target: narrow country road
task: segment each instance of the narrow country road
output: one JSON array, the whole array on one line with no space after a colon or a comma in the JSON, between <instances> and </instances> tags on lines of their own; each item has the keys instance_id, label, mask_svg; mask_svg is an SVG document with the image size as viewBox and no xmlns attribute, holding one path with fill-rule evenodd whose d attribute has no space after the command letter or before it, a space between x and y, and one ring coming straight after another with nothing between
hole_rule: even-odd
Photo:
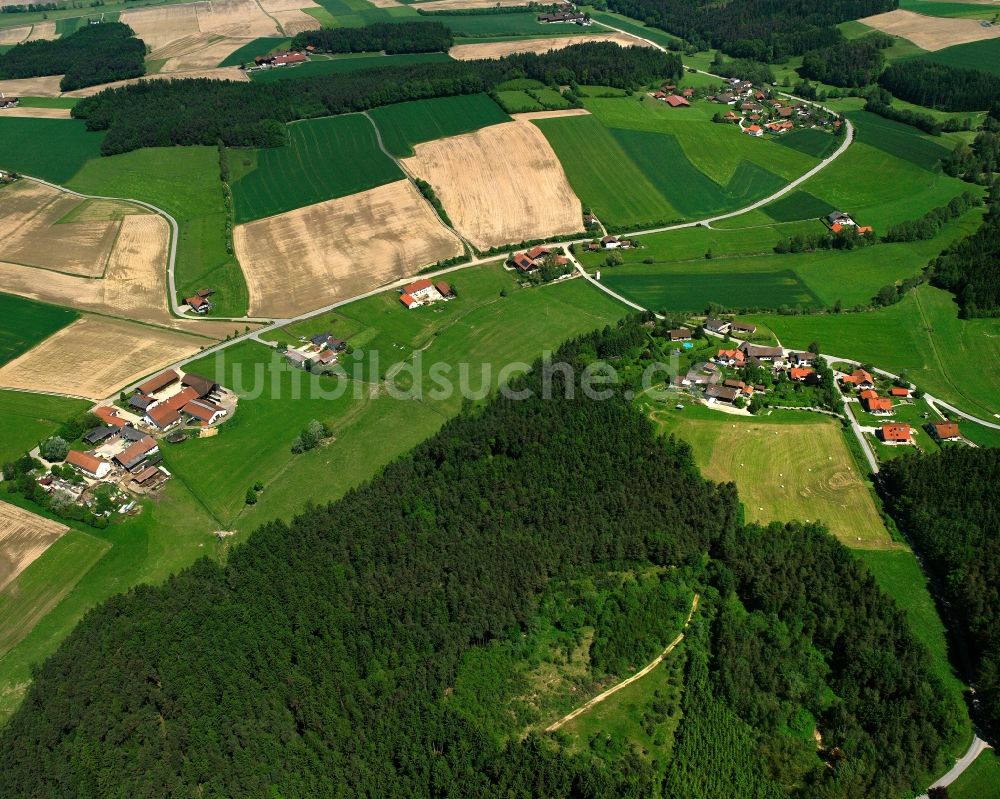
<instances>
[{"instance_id":1,"label":"narrow country road","mask_svg":"<svg viewBox=\"0 0 1000 799\"><path fill-rule=\"evenodd\" d=\"M934 788L950 786L954 782L969 768L979 755L992 747L977 735L975 735L972 743L964 755L956 761L955 765L948 772L929 787ZM916 799L928 799L926 792Z\"/></svg>"},{"instance_id":2,"label":"narrow country road","mask_svg":"<svg viewBox=\"0 0 1000 799\"><path fill-rule=\"evenodd\" d=\"M660 655L638 672L594 697L559 720L548 726L545 731L552 732L558 729L637 680L645 676L658 666L680 643L685 637L682 631L664 650ZM688 627L699 605L700 595L696 593L693 598L690 612L684 624L684 628Z\"/></svg>"}]
</instances>

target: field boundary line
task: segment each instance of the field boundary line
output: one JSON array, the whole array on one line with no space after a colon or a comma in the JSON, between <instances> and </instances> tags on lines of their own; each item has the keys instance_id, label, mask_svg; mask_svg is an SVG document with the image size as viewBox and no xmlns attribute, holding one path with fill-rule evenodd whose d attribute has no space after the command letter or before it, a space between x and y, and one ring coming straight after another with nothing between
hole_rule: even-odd
<instances>
[{"instance_id":1,"label":"field boundary line","mask_svg":"<svg viewBox=\"0 0 1000 799\"><path fill-rule=\"evenodd\" d=\"M657 657L638 672L594 697L562 718L547 727L544 732L554 732L570 721L576 718L624 688L647 675L661 663L683 640L685 636L683 630ZM700 593L695 593L692 602L691 609L683 626L684 630L688 627L700 603Z\"/></svg>"}]
</instances>

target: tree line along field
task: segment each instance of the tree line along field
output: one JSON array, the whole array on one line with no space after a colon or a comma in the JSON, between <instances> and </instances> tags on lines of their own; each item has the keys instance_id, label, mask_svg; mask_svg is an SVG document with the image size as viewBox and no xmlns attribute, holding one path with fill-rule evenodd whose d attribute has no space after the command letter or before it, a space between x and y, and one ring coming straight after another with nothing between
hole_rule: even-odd
<instances>
[{"instance_id":1,"label":"tree line along field","mask_svg":"<svg viewBox=\"0 0 1000 799\"><path fill-rule=\"evenodd\" d=\"M509 121L510 117L486 94L468 94L402 103L376 108L368 113L378 128L385 148L396 157L406 157L413 154L413 146L419 143L469 132L498 123Z\"/></svg>"},{"instance_id":2,"label":"tree line along field","mask_svg":"<svg viewBox=\"0 0 1000 799\"><path fill-rule=\"evenodd\" d=\"M881 288L919 274L925 265L952 242L975 231L982 217L982 209L973 209L949 223L930 240L887 244L852 250L820 250L815 252L775 254L772 249L779 240L795 235L810 235L824 231L819 220L721 229L696 227L640 237L641 248L619 251L623 266L607 267L605 252L581 253L580 260L591 271L601 269L602 281L614 290L650 309L701 313L713 302L728 308L788 308L811 309L832 308L838 301L842 307L869 306Z\"/></svg>"},{"instance_id":3,"label":"tree line along field","mask_svg":"<svg viewBox=\"0 0 1000 799\"><path fill-rule=\"evenodd\" d=\"M437 430L444 420L461 410L462 396L400 400L379 392L371 397L373 385L395 373L394 384L407 387L414 378L412 368L399 369L398 365L412 362L425 372L433 362L469 363L471 388L494 388L500 366L518 360L530 362L568 337L611 323L625 314L627 308L580 280L538 289L519 289L510 273L495 265L462 270L447 278L458 292L458 299L408 312L402 307L395 290L344 306L311 322L296 323L290 336L279 331L274 338L290 343L298 336L328 331L347 340L361 357L347 356L341 361L349 376L341 398L308 400L307 383L314 381L332 393L342 378L314 378L302 371L281 369L279 392L272 393L268 376L262 397L241 400L238 413L211 439L189 441L164 452L172 473L184 482L225 528L247 533L266 519L294 514L308 499L329 500L368 478L375 470ZM247 342L227 350L225 356L191 364L192 370L215 375L232 384L232 368L240 363L248 376L257 364L272 364L273 350ZM328 423L335 432L330 444L300 455L291 455L290 444L312 417ZM256 505L244 506L246 490L258 479L266 485ZM481 368L489 363L493 377L482 387ZM301 400L292 399L292 381L301 381Z\"/></svg>"},{"instance_id":4,"label":"tree line along field","mask_svg":"<svg viewBox=\"0 0 1000 799\"><path fill-rule=\"evenodd\" d=\"M241 150L230 150L230 158L237 163L251 159L251 165L236 163L232 167L241 174L232 184L236 224L271 216L324 201L353 194L400 179L403 175L398 166L379 149L373 124L361 113L296 122L287 126L288 140L284 147L260 149L248 154Z\"/></svg>"},{"instance_id":5,"label":"tree line along field","mask_svg":"<svg viewBox=\"0 0 1000 799\"><path fill-rule=\"evenodd\" d=\"M950 47L927 54L924 59L951 66L966 69L972 69L991 72L996 75L1000 75L1000 39L994 38Z\"/></svg>"},{"instance_id":6,"label":"tree line along field","mask_svg":"<svg viewBox=\"0 0 1000 799\"><path fill-rule=\"evenodd\" d=\"M309 62L291 68L256 71L251 74L251 80L258 83L271 83L277 81L299 79L312 76L343 73L377 68L419 63L441 62L451 60L446 53L424 53L389 55L370 53L324 58L314 56Z\"/></svg>"},{"instance_id":7,"label":"tree line along field","mask_svg":"<svg viewBox=\"0 0 1000 799\"><path fill-rule=\"evenodd\" d=\"M0 367L26 352L34 346L79 318L79 314L71 310L37 302L13 295L0 293ZM0 189L0 203L3 202L3 189Z\"/></svg>"},{"instance_id":8,"label":"tree line along field","mask_svg":"<svg viewBox=\"0 0 1000 799\"><path fill-rule=\"evenodd\" d=\"M897 374L905 370L910 381L935 396L953 403L967 412L988 417L1000 410L1000 373L990 366L1000 360L1000 319L959 320L953 297L945 291L924 285L910 292L903 300L887 308L872 312L797 316L758 315L751 318L772 329L784 346L806 348L811 341L818 341L825 352L873 364Z\"/></svg>"}]
</instances>

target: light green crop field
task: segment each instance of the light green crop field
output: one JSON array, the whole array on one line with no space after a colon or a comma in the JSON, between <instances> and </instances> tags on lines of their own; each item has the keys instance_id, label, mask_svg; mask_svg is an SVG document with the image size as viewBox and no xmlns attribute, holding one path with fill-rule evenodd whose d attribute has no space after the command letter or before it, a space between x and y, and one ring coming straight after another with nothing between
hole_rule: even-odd
<instances>
[{"instance_id":1,"label":"light green crop field","mask_svg":"<svg viewBox=\"0 0 1000 799\"><path fill-rule=\"evenodd\" d=\"M496 92L497 98L506 113L520 113L543 110L544 108L540 102L523 90L505 90Z\"/></svg>"},{"instance_id":2,"label":"light green crop field","mask_svg":"<svg viewBox=\"0 0 1000 799\"><path fill-rule=\"evenodd\" d=\"M955 67L986 71L1000 76L1000 39L993 38L950 47L923 55L926 60L932 61Z\"/></svg>"},{"instance_id":3,"label":"light green crop field","mask_svg":"<svg viewBox=\"0 0 1000 799\"><path fill-rule=\"evenodd\" d=\"M267 55L276 50L286 49L290 46L291 40L285 37L261 37L245 44L233 52L217 66L222 67L238 66L247 62L252 62L255 57ZM280 70L271 70L280 73Z\"/></svg>"},{"instance_id":4,"label":"light green crop field","mask_svg":"<svg viewBox=\"0 0 1000 799\"><path fill-rule=\"evenodd\" d=\"M53 610L64 597L108 550L111 546L109 542L78 530L70 530L57 540L21 574L0 592L0 659L26 637L41 618Z\"/></svg>"},{"instance_id":5,"label":"light green crop field","mask_svg":"<svg viewBox=\"0 0 1000 799\"><path fill-rule=\"evenodd\" d=\"M844 438L844 430L838 421L809 412L777 411L750 420L691 404L681 410L665 407L654 411L651 416L664 433L672 433L691 444L696 462L705 477L720 482L735 481L749 523L799 520L823 522L842 543L856 549L893 549L899 546L890 539L871 493L860 476Z\"/></svg>"},{"instance_id":6,"label":"light green crop field","mask_svg":"<svg viewBox=\"0 0 1000 799\"><path fill-rule=\"evenodd\" d=\"M987 750L980 754L971 766L949 788L949 799L1000 799L1000 758L994 750Z\"/></svg>"},{"instance_id":7,"label":"light green crop field","mask_svg":"<svg viewBox=\"0 0 1000 799\"><path fill-rule=\"evenodd\" d=\"M216 147L176 147L172 148L147 148L120 155L91 159L67 184L70 188L89 194L145 200L164 210L176 219L180 230L176 269L177 289L182 298L203 287L215 288L214 302L218 315L243 316L246 312L248 296L242 272L234 257L227 253L225 235L226 220Z\"/></svg>"},{"instance_id":8,"label":"light green crop field","mask_svg":"<svg viewBox=\"0 0 1000 799\"><path fill-rule=\"evenodd\" d=\"M45 304L10 294L0 294L0 366L21 355L46 338L79 318L79 313L61 307ZM0 204L4 196L0 193Z\"/></svg>"},{"instance_id":9,"label":"light green crop field","mask_svg":"<svg viewBox=\"0 0 1000 799\"><path fill-rule=\"evenodd\" d=\"M1000 319L960 320L952 297L948 292L925 285L914 290L900 302L888 308L868 313L805 316L757 315L754 320L771 328L785 346L805 348L812 341L819 341L824 352L867 362L897 374L903 369L918 387L970 413L987 416L1000 412L1000 371L990 365L1000 362Z\"/></svg>"},{"instance_id":10,"label":"light green crop field","mask_svg":"<svg viewBox=\"0 0 1000 799\"><path fill-rule=\"evenodd\" d=\"M448 364L456 384L463 378L472 391L495 388L501 367L513 361L533 361L571 336L605 325L624 315L627 309L580 280L532 289L519 289L511 274L496 265L459 271L449 278L459 299L407 312L399 303L396 291L356 302L274 336L285 341L326 331L346 339L355 351L342 360L349 378L317 377L284 368L272 376L267 369L274 352L252 342L231 348L222 359L192 364L192 370L212 375L220 363L222 383L247 390L255 368L261 373L262 396L241 400L236 412L214 438L188 441L164 451L172 472L215 514L221 526L244 533L276 515L285 519L309 501L330 502L438 429L442 423L460 410L462 395L437 396L429 373L433 363ZM292 441L312 418L327 422L335 432L331 442L299 456L290 452ZM420 399L398 399L384 390L372 392L387 375L401 388L411 388L420 376L423 388ZM255 506L244 506L246 491L258 480L266 485ZM324 399L311 392L312 385L339 397ZM234 385L233 368L245 376L241 385ZM300 398L295 400L292 386L300 382ZM464 379L457 366L467 363Z\"/></svg>"},{"instance_id":11,"label":"light green crop field","mask_svg":"<svg viewBox=\"0 0 1000 799\"><path fill-rule=\"evenodd\" d=\"M26 97L22 96L20 99L20 106L28 108L73 108L76 104L80 102L80 98L62 97Z\"/></svg>"},{"instance_id":12,"label":"light green crop field","mask_svg":"<svg viewBox=\"0 0 1000 799\"><path fill-rule=\"evenodd\" d=\"M378 127L387 150L398 157L412 156L414 144L469 132L506 121L510 119L487 94L469 94L409 102L380 107L368 112Z\"/></svg>"},{"instance_id":13,"label":"light green crop field","mask_svg":"<svg viewBox=\"0 0 1000 799\"><path fill-rule=\"evenodd\" d=\"M668 48L673 44L678 44L680 40L657 28L649 26L623 15L602 11L590 10L591 17L596 21L649 40Z\"/></svg>"},{"instance_id":14,"label":"light green crop field","mask_svg":"<svg viewBox=\"0 0 1000 799\"><path fill-rule=\"evenodd\" d=\"M54 9L44 8L36 11L26 11L15 13L3 13L0 17L0 29L25 26L52 20L57 21L57 33L81 27L92 17L103 16L104 21L116 21L123 10L158 5L168 5L188 1L186 0L126 0L110 0L101 5L99 11L87 4L92 10L88 11L75 2L62 2L57 4L61 7ZM76 20L71 24L63 21L61 31L58 26L61 20Z\"/></svg>"},{"instance_id":15,"label":"light green crop field","mask_svg":"<svg viewBox=\"0 0 1000 799\"><path fill-rule=\"evenodd\" d=\"M436 14L416 17L418 19L439 22L450 28L458 41L488 39L494 41L531 37L547 38L599 33L604 31L592 29L588 30L576 25L551 25L537 21L537 12L465 15Z\"/></svg>"},{"instance_id":16,"label":"light green crop field","mask_svg":"<svg viewBox=\"0 0 1000 799\"><path fill-rule=\"evenodd\" d=\"M982 19L992 19L995 12L991 9L989 4L977 4L953 2L945 2L941 0L902 0L898 6L902 9L930 16Z\"/></svg>"},{"instance_id":17,"label":"light green crop field","mask_svg":"<svg viewBox=\"0 0 1000 799\"><path fill-rule=\"evenodd\" d=\"M0 139L3 143L0 153L0 168L19 172L56 183L67 183L88 161L100 157L100 146L104 136L104 132L87 132L83 120L45 119L6 117L0 119Z\"/></svg>"},{"instance_id":18,"label":"light green crop field","mask_svg":"<svg viewBox=\"0 0 1000 799\"><path fill-rule=\"evenodd\" d=\"M379 149L373 123L360 113L301 121L287 126L288 142L282 147L256 150L256 167L236 178L232 185L236 223L240 224L366 190L403 178L403 173L395 163ZM241 159L240 151L233 150L230 158Z\"/></svg>"},{"instance_id":19,"label":"light green crop field","mask_svg":"<svg viewBox=\"0 0 1000 799\"><path fill-rule=\"evenodd\" d=\"M965 688L949 659L946 631L930 591L928 581L913 553L908 549L891 550L856 550L856 553L872 573L882 590L890 596L905 613L915 637L926 646L930 653L933 670L946 686L963 722L963 732L956 744L956 756L968 746L972 732L963 696Z\"/></svg>"},{"instance_id":20,"label":"light green crop field","mask_svg":"<svg viewBox=\"0 0 1000 799\"><path fill-rule=\"evenodd\" d=\"M47 614L38 620L28 634L0 658L0 726L20 702L30 683L32 667L42 662L72 630L83 614L99 603L140 583L159 583L201 557L219 557L223 549L212 533L220 528L178 480L171 480L155 500L144 501L142 513L101 531L80 527L83 533L110 547ZM38 576L55 579L55 568L68 579L76 579L76 574L61 570L66 564L59 557L48 566L44 556L39 560L45 570L52 568L53 572ZM25 505L18 495L6 495L4 499L37 512L37 507Z\"/></svg>"},{"instance_id":21,"label":"light green crop field","mask_svg":"<svg viewBox=\"0 0 1000 799\"><path fill-rule=\"evenodd\" d=\"M558 156L576 194L607 226L625 227L637 224L679 220L682 216L656 188L648 177L629 158L608 129L592 115L535 121Z\"/></svg>"},{"instance_id":22,"label":"light green crop field","mask_svg":"<svg viewBox=\"0 0 1000 799\"><path fill-rule=\"evenodd\" d=\"M84 411L92 404L88 401L14 391L0 390L0 466L23 455L34 446L57 430L63 422Z\"/></svg>"}]
</instances>

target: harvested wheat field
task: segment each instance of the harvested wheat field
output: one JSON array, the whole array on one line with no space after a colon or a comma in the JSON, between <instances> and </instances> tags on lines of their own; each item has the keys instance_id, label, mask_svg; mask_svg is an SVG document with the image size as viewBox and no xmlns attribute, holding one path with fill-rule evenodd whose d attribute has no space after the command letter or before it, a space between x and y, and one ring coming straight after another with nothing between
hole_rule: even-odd
<instances>
[{"instance_id":1,"label":"harvested wheat field","mask_svg":"<svg viewBox=\"0 0 1000 799\"><path fill-rule=\"evenodd\" d=\"M587 115L590 115L591 112L585 108L571 108L560 110L551 110L527 112L511 114L512 119L525 121Z\"/></svg>"},{"instance_id":2,"label":"harvested wheat field","mask_svg":"<svg viewBox=\"0 0 1000 799\"><path fill-rule=\"evenodd\" d=\"M515 6L526 6L525 0L429 0L429 2L416 2L413 7L422 9L443 11L457 9L476 9Z\"/></svg>"},{"instance_id":3,"label":"harvested wheat field","mask_svg":"<svg viewBox=\"0 0 1000 799\"><path fill-rule=\"evenodd\" d=\"M48 119L71 119L71 109L65 108L48 108L36 107L18 106L14 108L0 110L0 119L7 117L39 118Z\"/></svg>"},{"instance_id":4,"label":"harvested wheat field","mask_svg":"<svg viewBox=\"0 0 1000 799\"><path fill-rule=\"evenodd\" d=\"M146 375L197 352L199 347L213 343L208 339L126 321L87 315L54 334L24 354L0 368L0 387L22 389L84 397L95 401L107 398Z\"/></svg>"},{"instance_id":5,"label":"harvested wheat field","mask_svg":"<svg viewBox=\"0 0 1000 799\"><path fill-rule=\"evenodd\" d=\"M35 23L32 27L31 31L26 40L26 41L49 40L53 40L57 38L55 22L48 22Z\"/></svg>"},{"instance_id":6,"label":"harvested wheat field","mask_svg":"<svg viewBox=\"0 0 1000 799\"><path fill-rule=\"evenodd\" d=\"M602 35L565 36L554 38L524 39L506 41L456 45L449 50L449 56L458 60L495 59L515 53L544 53L548 51L562 49L569 46L589 42L614 42L622 46L649 46L647 43L633 36L621 32Z\"/></svg>"},{"instance_id":7,"label":"harvested wheat field","mask_svg":"<svg viewBox=\"0 0 1000 799\"><path fill-rule=\"evenodd\" d=\"M0 80L0 93L17 96L42 97L56 97L61 94L60 85L62 75L19 79Z\"/></svg>"},{"instance_id":8,"label":"harvested wheat field","mask_svg":"<svg viewBox=\"0 0 1000 799\"><path fill-rule=\"evenodd\" d=\"M409 181L402 180L350 196L332 200L239 226L234 231L235 248L248 283L251 316L289 317L359 294L410 274L427 265L461 254L464 248L458 238L442 224L429 204L423 199Z\"/></svg>"},{"instance_id":9,"label":"harvested wheat field","mask_svg":"<svg viewBox=\"0 0 1000 799\"><path fill-rule=\"evenodd\" d=\"M50 520L0 500L0 591L9 584L59 538L70 529L65 525Z\"/></svg>"},{"instance_id":10,"label":"harvested wheat field","mask_svg":"<svg viewBox=\"0 0 1000 799\"><path fill-rule=\"evenodd\" d=\"M147 214L147 210L124 202L103 201L92 209L89 201L32 181L20 181L4 191L4 202L0 209L0 251L7 262L88 277L99 277L103 275L117 238L122 218L133 213Z\"/></svg>"},{"instance_id":11,"label":"harvested wheat field","mask_svg":"<svg viewBox=\"0 0 1000 799\"><path fill-rule=\"evenodd\" d=\"M368 0L372 5L379 8L386 8L399 7L405 4L394 0Z\"/></svg>"},{"instance_id":12,"label":"harvested wheat field","mask_svg":"<svg viewBox=\"0 0 1000 799\"><path fill-rule=\"evenodd\" d=\"M402 161L407 170L429 182L434 188L456 228L479 249L576 232L582 229L580 201L573 192L562 166L541 131L529 122L512 122L496 125L471 133L416 145L414 157Z\"/></svg>"},{"instance_id":13,"label":"harvested wheat field","mask_svg":"<svg viewBox=\"0 0 1000 799\"><path fill-rule=\"evenodd\" d=\"M199 35L175 42L163 49L150 54L149 59L163 58L167 59L157 74L213 70L233 52L246 44L246 40L219 37L213 34L197 34ZM229 75L229 77L236 79L237 75Z\"/></svg>"},{"instance_id":14,"label":"harvested wheat field","mask_svg":"<svg viewBox=\"0 0 1000 799\"><path fill-rule=\"evenodd\" d=\"M31 32L31 26L24 26L20 27L0 29L0 45L10 45L17 44L25 40Z\"/></svg>"},{"instance_id":15,"label":"harvested wheat field","mask_svg":"<svg viewBox=\"0 0 1000 799\"><path fill-rule=\"evenodd\" d=\"M860 19L862 23L878 30L907 39L925 50L935 51L959 44L1000 37L1000 26L983 27L978 19L969 19L934 17L903 10L897 10Z\"/></svg>"},{"instance_id":16,"label":"harvested wheat field","mask_svg":"<svg viewBox=\"0 0 1000 799\"><path fill-rule=\"evenodd\" d=\"M125 10L120 17L120 21L130 26L153 52L177 40L200 33L196 4L187 4Z\"/></svg>"},{"instance_id":17,"label":"harvested wheat field","mask_svg":"<svg viewBox=\"0 0 1000 799\"><path fill-rule=\"evenodd\" d=\"M303 9L310 8L320 8L321 6L311 0L259 0L264 11L276 20L286 36L293 36L297 33L307 30L315 30L318 25L316 18L304 12Z\"/></svg>"}]
</instances>

